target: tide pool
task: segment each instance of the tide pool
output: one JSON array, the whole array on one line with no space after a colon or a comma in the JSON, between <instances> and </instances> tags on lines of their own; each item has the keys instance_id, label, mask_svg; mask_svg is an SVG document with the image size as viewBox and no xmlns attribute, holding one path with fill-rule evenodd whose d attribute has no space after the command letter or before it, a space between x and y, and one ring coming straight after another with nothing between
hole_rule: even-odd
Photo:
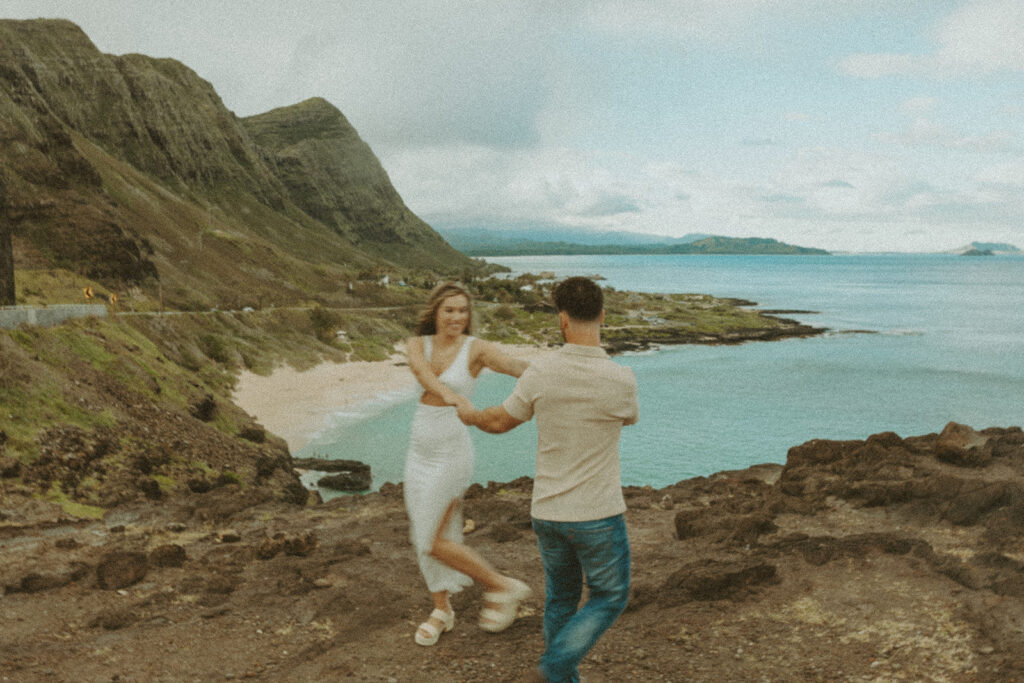
<instances>
[{"instance_id":1,"label":"tide pool","mask_svg":"<svg viewBox=\"0 0 1024 683\"><path fill-rule=\"evenodd\" d=\"M601 274L607 287L654 292L697 292L757 301L761 308L813 310L818 313L786 315L833 331L820 337L728 346L680 346L615 358L635 371L640 389L640 422L624 430L621 446L623 483L660 487L691 477L768 462L783 463L789 448L811 439L862 439L873 433L892 430L903 437L939 431L951 420L977 427L1022 425L1024 415L1024 257L973 258L945 255L680 256L598 256L521 257L492 259L519 272L553 272L558 276ZM411 394L370 405L355 414L342 416L297 455L358 459L371 465L375 488L387 481L401 481L415 396ZM506 435L473 434L477 453L476 482L505 481L532 474L536 432L531 422ZM473 400L479 407L499 402L511 391L514 379L486 373Z\"/></svg>"}]
</instances>

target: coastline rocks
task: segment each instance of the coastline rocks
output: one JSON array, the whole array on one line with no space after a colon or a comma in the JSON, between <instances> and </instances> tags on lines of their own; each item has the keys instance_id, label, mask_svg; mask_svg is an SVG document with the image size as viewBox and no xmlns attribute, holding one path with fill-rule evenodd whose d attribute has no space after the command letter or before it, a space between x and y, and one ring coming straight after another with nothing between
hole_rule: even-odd
<instances>
[{"instance_id":1,"label":"coastline rocks","mask_svg":"<svg viewBox=\"0 0 1024 683\"><path fill-rule=\"evenodd\" d=\"M791 448L786 464L765 464L681 481L667 487L625 486L634 570L629 605L609 638L584 663L585 671L620 681L686 677L695 680L1019 680L1024 671L1020 642L1024 595L1024 431L1018 428L977 430L951 422L941 433L905 438L890 432L850 441L813 440ZM25 680L48 668L61 680L82 678L65 653L110 650L105 659L90 660L89 678L111 679L135 665L138 652L146 652L156 669L215 679L221 672L282 680L319 680L345 672L354 679L490 680L495 662L512 676L523 674L540 651L542 595L527 600L502 649L489 640L452 634L464 655L457 663L408 646L410 632L428 610L399 484L383 484L379 493L335 498L323 504L296 508L252 487L223 486L202 495L170 496L105 520L109 534L63 524L57 539L49 526L18 526L0 555L5 617L20 648L3 663ZM463 512L479 526L469 540L509 573L539 588L545 579L529 524L531 479L471 486ZM119 580L90 581L98 560L129 556L136 548L147 548L122 566ZM178 654L185 649L199 666L185 673ZM472 606L480 596L478 587L460 600ZM124 585L115 598L100 588Z\"/></svg>"},{"instance_id":2,"label":"coastline rocks","mask_svg":"<svg viewBox=\"0 0 1024 683\"><path fill-rule=\"evenodd\" d=\"M364 472L345 472L321 477L317 482L318 487L328 488L345 491L361 491L369 489L371 485L371 476L368 470Z\"/></svg>"},{"instance_id":3,"label":"coastline rocks","mask_svg":"<svg viewBox=\"0 0 1024 683\"><path fill-rule=\"evenodd\" d=\"M359 461L340 459L302 458L293 460L293 467L300 469L334 473L321 478L316 482L319 487L345 491L363 491L370 488L372 481L370 466Z\"/></svg>"},{"instance_id":4,"label":"coastline rocks","mask_svg":"<svg viewBox=\"0 0 1024 683\"><path fill-rule=\"evenodd\" d=\"M944 520L959 526L1007 527L1003 522L1024 510L1024 482L1007 480L1009 474L1024 463L1024 433L1017 427L1007 429L991 428L978 432L966 426L950 422L942 433L903 439L892 433L875 434L864 441L833 441L815 440L790 449L786 466L779 480L780 506L806 514L826 508L829 498L841 499L859 507L885 507L909 518L931 522ZM1014 539L1024 539L1024 526L1019 526L1011 531ZM1004 537L1009 530L1003 528L998 534Z\"/></svg>"},{"instance_id":5,"label":"coastline rocks","mask_svg":"<svg viewBox=\"0 0 1024 683\"><path fill-rule=\"evenodd\" d=\"M718 333L699 331L680 326L650 326L630 328L607 329L602 334L603 346L610 355L626 352L644 351L660 345L702 344L707 345L726 345L739 344L751 341L769 341L795 337L805 337L816 336L827 332L828 328L819 328L785 319L778 319L786 325L776 328L735 329L728 332Z\"/></svg>"},{"instance_id":6,"label":"coastline rocks","mask_svg":"<svg viewBox=\"0 0 1024 683\"><path fill-rule=\"evenodd\" d=\"M635 597L637 606L709 599L740 599L756 587L773 582L773 566L795 556L810 566L823 566L840 560L853 561L877 555L911 557L967 588L1024 598L1024 563L1015 557L1024 540L1024 432L1018 427L977 430L951 422L940 433L903 439L892 432L875 434L862 441L813 440L790 449L785 466L761 466L686 480L657 493L675 503L674 528L677 541L696 547L743 550L743 567L715 561L687 565L659 586L639 585ZM926 530L948 528L973 528L971 536L976 539L969 553L936 546ZM856 530L878 507L897 530ZM793 532L794 526L818 530L826 517L843 526L831 534ZM634 499L644 491L631 489Z\"/></svg>"}]
</instances>

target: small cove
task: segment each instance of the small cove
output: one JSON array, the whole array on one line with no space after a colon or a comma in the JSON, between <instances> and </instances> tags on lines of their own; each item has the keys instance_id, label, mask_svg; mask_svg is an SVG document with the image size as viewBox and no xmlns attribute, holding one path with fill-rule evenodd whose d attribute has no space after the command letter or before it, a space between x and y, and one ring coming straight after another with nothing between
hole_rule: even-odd
<instances>
[{"instance_id":1,"label":"small cove","mask_svg":"<svg viewBox=\"0 0 1024 683\"><path fill-rule=\"evenodd\" d=\"M624 430L621 451L624 484L662 486L690 477L767 462L784 462L788 448L814 438L862 439L876 432L893 431L904 437L938 431L950 420L983 427L1022 425L1024 416L1024 257L969 258L949 255L881 255L787 256L558 256L491 259L520 272L553 272L557 276L599 273L608 287L655 292L695 292L754 300L760 308L811 311L784 315L833 331L821 337L725 346L681 346L616 357L635 371L640 387L641 422ZM360 460L372 466L375 487L401 479L415 395L412 391L384 398L338 416L295 457L322 456ZM532 473L536 431L530 422L509 434L498 436L475 433L477 482L506 481ZM481 381L473 401L480 407L501 401L515 380L488 373Z\"/></svg>"}]
</instances>

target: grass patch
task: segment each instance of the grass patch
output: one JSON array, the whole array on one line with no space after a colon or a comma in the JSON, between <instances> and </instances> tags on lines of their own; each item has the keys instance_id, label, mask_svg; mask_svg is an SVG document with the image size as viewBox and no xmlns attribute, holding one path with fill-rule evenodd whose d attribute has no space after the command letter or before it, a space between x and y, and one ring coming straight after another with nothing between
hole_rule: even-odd
<instances>
[{"instance_id":1,"label":"grass patch","mask_svg":"<svg viewBox=\"0 0 1024 683\"><path fill-rule=\"evenodd\" d=\"M178 487L176 480L169 476L163 475L153 475L152 477L157 483L162 493L167 494L173 493Z\"/></svg>"},{"instance_id":2,"label":"grass patch","mask_svg":"<svg viewBox=\"0 0 1024 683\"><path fill-rule=\"evenodd\" d=\"M70 499L62 489L59 483L54 482L51 487L43 497L46 500L60 505L64 513L72 517L83 519L92 519L97 520L102 519L106 511L105 509L100 507L77 502Z\"/></svg>"}]
</instances>

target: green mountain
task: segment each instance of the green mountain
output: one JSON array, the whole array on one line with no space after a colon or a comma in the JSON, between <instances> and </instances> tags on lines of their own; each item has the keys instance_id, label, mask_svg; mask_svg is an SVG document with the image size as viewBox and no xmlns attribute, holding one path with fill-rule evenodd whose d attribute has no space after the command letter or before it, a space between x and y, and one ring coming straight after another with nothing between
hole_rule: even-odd
<instances>
[{"instance_id":1,"label":"green mountain","mask_svg":"<svg viewBox=\"0 0 1024 683\"><path fill-rule=\"evenodd\" d=\"M322 99L315 99L242 120L227 109L212 86L180 62L137 55L112 56L100 53L79 27L65 20L0 21L0 196L11 234L15 269L64 268L91 278L112 290L134 292L137 297L162 295L168 306L193 308L312 300L346 302L343 283L376 274L457 273L480 265L457 251L406 207L374 154L338 110Z\"/></svg>"},{"instance_id":2,"label":"green mountain","mask_svg":"<svg viewBox=\"0 0 1024 683\"><path fill-rule=\"evenodd\" d=\"M653 234L621 231L599 231L539 223L521 224L503 224L499 227L481 227L477 225L464 225L449 222L434 224L435 229L451 244L461 251L465 248L479 248L485 245L498 246L514 243L542 243L557 242L577 245L598 246L620 245L639 246L678 244L691 242L712 236L704 233L691 233L681 237L671 237Z\"/></svg>"}]
</instances>

